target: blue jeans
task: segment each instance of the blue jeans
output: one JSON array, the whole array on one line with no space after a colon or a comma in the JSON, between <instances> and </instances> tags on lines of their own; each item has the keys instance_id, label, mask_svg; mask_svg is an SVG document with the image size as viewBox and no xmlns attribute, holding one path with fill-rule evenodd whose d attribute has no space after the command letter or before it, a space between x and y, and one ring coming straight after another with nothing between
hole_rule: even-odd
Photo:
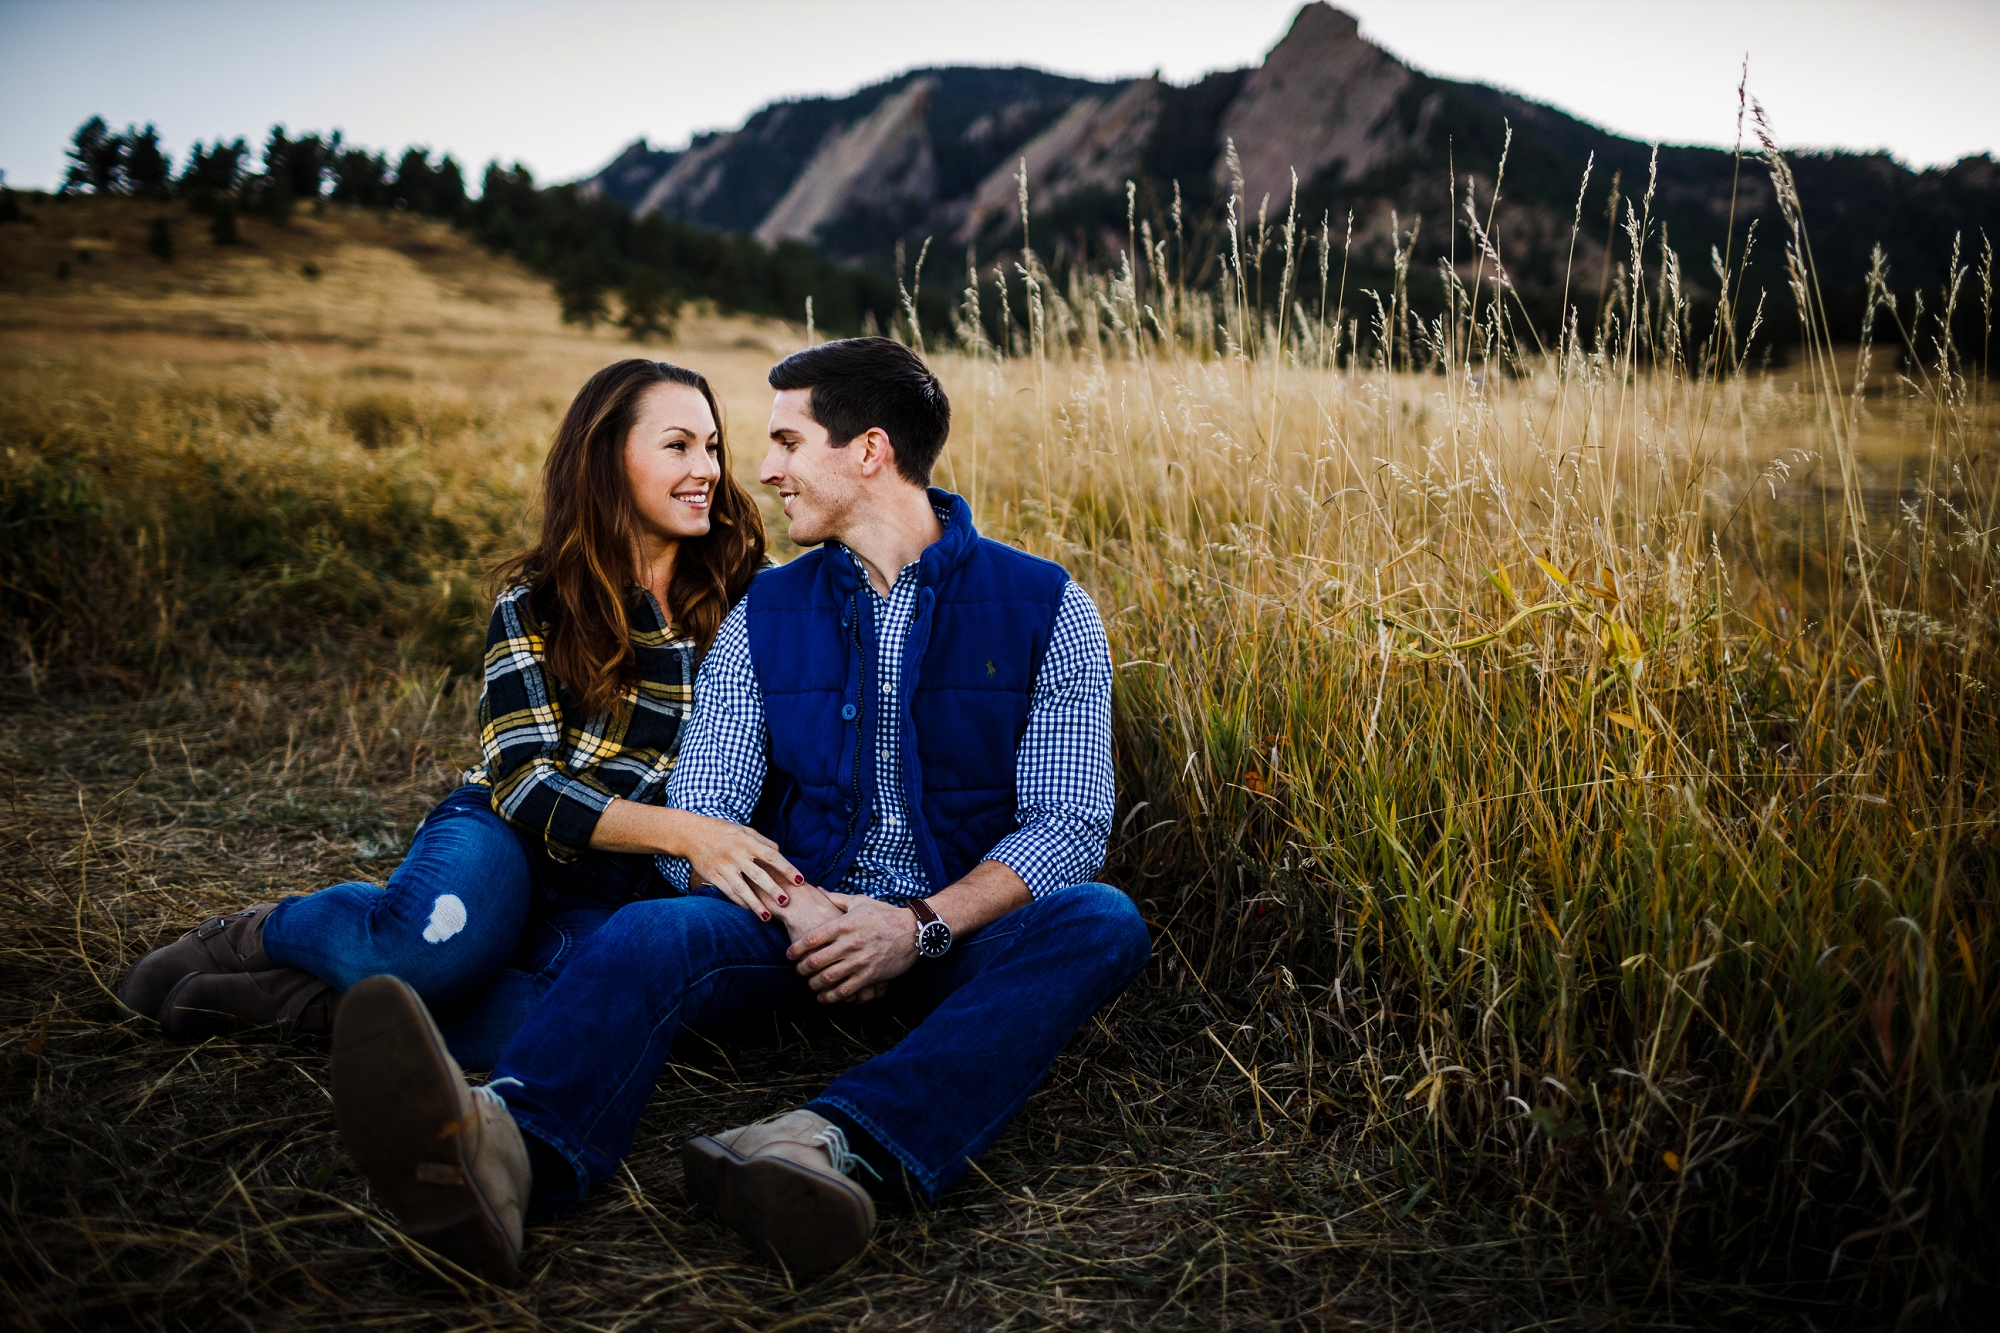
<instances>
[{"instance_id":1,"label":"blue jeans","mask_svg":"<svg viewBox=\"0 0 2000 1333\"><path fill-rule=\"evenodd\" d=\"M917 1025L898 1045L837 1078L811 1105L864 1130L924 1197L934 1199L965 1174L1008 1124L1079 1026L1138 973L1151 953L1146 929L1130 899L1112 887L1087 883L1044 897L967 936L943 959L922 961L892 983L885 1001ZM613 1172L630 1150L639 1120L676 1039L684 1030L711 1036L754 1016L810 1000L810 989L785 957L786 931L705 890L682 898L634 903L618 909L567 965L492 1070L516 1121L529 1136L537 1168L533 1211L539 1216L571 1206Z\"/></svg>"},{"instance_id":2,"label":"blue jeans","mask_svg":"<svg viewBox=\"0 0 2000 1333\"><path fill-rule=\"evenodd\" d=\"M383 886L355 881L284 899L263 924L263 947L274 964L304 969L343 991L367 976L390 973L410 984L435 1012L456 1060L468 1068L488 1068L582 943L635 893L648 890L647 858L591 854L562 866L492 811L490 788L466 784L454 791L428 813L402 863Z\"/></svg>"}]
</instances>

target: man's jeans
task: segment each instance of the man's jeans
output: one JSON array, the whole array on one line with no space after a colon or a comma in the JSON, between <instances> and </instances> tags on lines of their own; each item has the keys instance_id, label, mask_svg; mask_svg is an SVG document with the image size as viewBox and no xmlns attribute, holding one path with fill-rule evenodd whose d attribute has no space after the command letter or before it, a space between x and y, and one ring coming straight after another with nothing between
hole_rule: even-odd
<instances>
[{"instance_id":1,"label":"man's jeans","mask_svg":"<svg viewBox=\"0 0 2000 1333\"><path fill-rule=\"evenodd\" d=\"M1109 886L1085 883L1039 899L959 941L942 960L923 960L891 982L888 1000L918 1025L898 1045L839 1077L813 1102L848 1117L901 1164L918 1191L932 1200L966 1173L1005 1128L1079 1026L1138 973L1151 953L1146 929L1129 897ZM709 890L681 898L634 903L618 910L569 963L492 1070L519 1127L551 1150L538 1153L534 1211L540 1215L571 1206L614 1171L631 1148L639 1120L676 1038L684 1029L712 1036L747 1018L808 999L810 990L785 955L789 940L781 923L767 923ZM574 1168L568 1180L546 1169L558 1158Z\"/></svg>"},{"instance_id":2,"label":"man's jeans","mask_svg":"<svg viewBox=\"0 0 2000 1333\"><path fill-rule=\"evenodd\" d=\"M383 887L356 881L285 899L263 924L263 946L275 965L305 969L343 992L368 975L393 974L412 986L434 1012L455 1058L466 1068L488 1068L586 939L638 890L651 870L648 858L588 854L573 866L557 866L492 810L490 788L466 784L432 809L414 838L409 854Z\"/></svg>"}]
</instances>

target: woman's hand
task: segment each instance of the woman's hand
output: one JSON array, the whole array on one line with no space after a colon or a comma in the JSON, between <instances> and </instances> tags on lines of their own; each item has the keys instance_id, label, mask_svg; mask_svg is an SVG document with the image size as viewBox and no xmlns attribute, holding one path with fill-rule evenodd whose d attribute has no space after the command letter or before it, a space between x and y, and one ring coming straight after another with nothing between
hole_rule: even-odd
<instances>
[{"instance_id":1,"label":"woman's hand","mask_svg":"<svg viewBox=\"0 0 2000 1333\"><path fill-rule=\"evenodd\" d=\"M841 916L845 908L836 900L841 895L832 895L810 883L796 886L789 895L789 900L775 914L786 929L790 939L794 941Z\"/></svg>"},{"instance_id":2,"label":"woman's hand","mask_svg":"<svg viewBox=\"0 0 2000 1333\"><path fill-rule=\"evenodd\" d=\"M692 869L689 887L705 881L719 890L728 898L768 922L776 911L790 906L793 892L806 882L773 841L746 825L675 809L614 798L603 811L589 841L593 849L624 853L663 854L687 859Z\"/></svg>"},{"instance_id":3,"label":"woman's hand","mask_svg":"<svg viewBox=\"0 0 2000 1333\"><path fill-rule=\"evenodd\" d=\"M687 859L694 875L765 921L793 905L793 894L807 886L803 875L784 857L777 844L752 828L725 820L676 811L675 847L663 849ZM808 912L815 922L828 918L823 912ZM813 894L822 899L826 896L813 888Z\"/></svg>"}]
</instances>

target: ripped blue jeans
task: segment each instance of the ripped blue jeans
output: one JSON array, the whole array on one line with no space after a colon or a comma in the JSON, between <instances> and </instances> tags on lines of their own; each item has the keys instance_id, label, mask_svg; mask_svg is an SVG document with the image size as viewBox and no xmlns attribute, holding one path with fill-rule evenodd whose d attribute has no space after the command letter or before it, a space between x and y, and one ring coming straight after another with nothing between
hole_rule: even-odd
<instances>
[{"instance_id":1,"label":"ripped blue jeans","mask_svg":"<svg viewBox=\"0 0 2000 1333\"><path fill-rule=\"evenodd\" d=\"M468 784L452 792L426 816L405 859L384 885L356 881L285 899L263 924L263 946L275 965L305 969L343 991L368 975L393 974L412 986L431 1009L455 1057L463 1068L488 1069L578 949L624 903L662 887L646 857L594 853L562 866L492 811L490 788Z\"/></svg>"}]
</instances>

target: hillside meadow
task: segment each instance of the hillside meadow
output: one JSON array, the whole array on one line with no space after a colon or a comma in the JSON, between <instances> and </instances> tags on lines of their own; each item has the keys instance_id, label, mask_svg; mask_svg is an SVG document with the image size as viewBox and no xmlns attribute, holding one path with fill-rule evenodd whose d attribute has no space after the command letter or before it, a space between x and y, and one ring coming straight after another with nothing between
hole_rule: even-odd
<instances>
[{"instance_id":1,"label":"hillside meadow","mask_svg":"<svg viewBox=\"0 0 2000 1333\"><path fill-rule=\"evenodd\" d=\"M684 1135L781 1109L893 1035L857 1014L744 1051L679 1051L623 1179L531 1242L527 1288L489 1291L400 1240L338 1152L319 1046L244 1040L173 1049L110 1002L121 969L198 914L387 870L468 757L487 571L527 530L538 458L573 387L633 344L563 323L544 283L430 220L327 208L214 247L193 215L133 200L25 200L26 220L0 225L0 572L11 682L0 717L5 1167L0 1279L24 1326L757 1327L1881 1326L1972 1321L1991 1276L2000 819L1996 414L1981 362L1936 340L1937 306L1991 307L1990 251L1925 311L1881 311L1872 345L1808 321L1809 345L1772 366L1693 326L1676 275L1640 243L1604 307L1538 338L1480 275L1447 283L1444 316L1302 280L1340 266L1339 241L1286 227L1269 272L1239 261L1210 289L1179 287L1167 243L1133 237L1136 268L1057 286L1037 264L971 275L957 331L899 325L932 354L957 413L939 481L968 495L984 529L1064 562L1099 601L1117 660L1118 823L1107 875L1141 902L1157 942L1147 977L1087 1029L980 1172L935 1213L894 1216L858 1265L805 1286L754 1265L682 1197L675 1150ZM708 372L724 401L739 475L754 487L771 364L805 329L695 311L658 354ZM1729 283L1790 301L1775 253ZM179 237L171 263L145 249L158 215Z\"/></svg>"}]
</instances>

